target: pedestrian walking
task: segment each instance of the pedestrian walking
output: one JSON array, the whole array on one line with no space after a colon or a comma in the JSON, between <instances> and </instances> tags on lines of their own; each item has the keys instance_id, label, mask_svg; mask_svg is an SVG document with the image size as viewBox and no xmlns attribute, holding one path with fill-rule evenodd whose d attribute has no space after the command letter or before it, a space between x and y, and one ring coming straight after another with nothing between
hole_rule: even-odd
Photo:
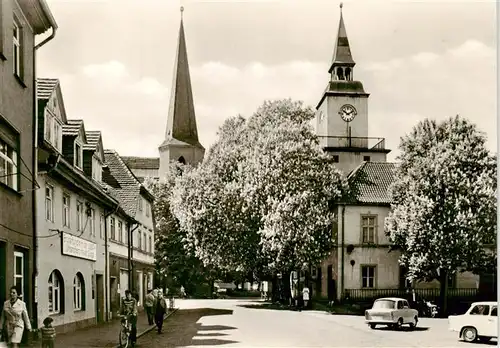
<instances>
[{"instance_id":1,"label":"pedestrian walking","mask_svg":"<svg viewBox=\"0 0 500 348\"><path fill-rule=\"evenodd\" d=\"M302 293L303 305L304 309L308 308L308 304L310 296L309 292L309 288L308 287L304 287Z\"/></svg>"},{"instance_id":2,"label":"pedestrian walking","mask_svg":"<svg viewBox=\"0 0 500 348\"><path fill-rule=\"evenodd\" d=\"M1 318L2 328L5 327L6 335L6 340L11 348L18 348L23 336L23 333L25 329L29 331L32 329L25 302L24 302L19 298L17 289L14 286L10 288L10 299L4 302Z\"/></svg>"},{"instance_id":3,"label":"pedestrian walking","mask_svg":"<svg viewBox=\"0 0 500 348\"><path fill-rule=\"evenodd\" d=\"M54 348L56 333L55 329L52 325L53 319L50 317L46 317L43 322L44 327L41 328L42 342L42 348Z\"/></svg>"},{"instance_id":4,"label":"pedestrian walking","mask_svg":"<svg viewBox=\"0 0 500 348\"><path fill-rule=\"evenodd\" d=\"M155 302L155 297L153 294L153 290L149 289L144 302L144 306L147 314L148 322L149 326L154 324L153 316L154 316L153 310Z\"/></svg>"},{"instance_id":5,"label":"pedestrian walking","mask_svg":"<svg viewBox=\"0 0 500 348\"><path fill-rule=\"evenodd\" d=\"M159 292L158 297L155 308L155 322L158 329L158 334L161 334L163 323L164 316L167 307L165 299L162 294L163 293Z\"/></svg>"}]
</instances>

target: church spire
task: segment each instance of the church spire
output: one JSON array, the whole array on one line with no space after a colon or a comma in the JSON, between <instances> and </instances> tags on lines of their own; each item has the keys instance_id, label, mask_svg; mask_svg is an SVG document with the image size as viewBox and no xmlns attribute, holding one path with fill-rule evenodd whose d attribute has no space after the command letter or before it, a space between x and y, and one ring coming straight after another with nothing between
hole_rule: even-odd
<instances>
[{"instance_id":1,"label":"church spire","mask_svg":"<svg viewBox=\"0 0 500 348\"><path fill-rule=\"evenodd\" d=\"M352 69L355 64L354 60L353 60L347 35L343 18L342 9L343 5L344 4L340 3L340 18L337 37L332 60L331 66L328 73L332 73L332 72L336 66L348 67Z\"/></svg>"},{"instance_id":2,"label":"church spire","mask_svg":"<svg viewBox=\"0 0 500 348\"><path fill-rule=\"evenodd\" d=\"M197 128L193 98L187 53L183 23L183 14L184 8L180 7L181 15L177 52L175 60L170 102L167 121L166 138L164 143L170 143L174 140L195 146L202 146L199 142Z\"/></svg>"}]
</instances>

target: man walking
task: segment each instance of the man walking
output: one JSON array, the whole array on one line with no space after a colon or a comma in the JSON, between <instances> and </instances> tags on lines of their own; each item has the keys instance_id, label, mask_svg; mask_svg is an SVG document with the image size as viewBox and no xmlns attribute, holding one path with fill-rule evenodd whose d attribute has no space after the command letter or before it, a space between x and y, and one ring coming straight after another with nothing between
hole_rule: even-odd
<instances>
[{"instance_id":1,"label":"man walking","mask_svg":"<svg viewBox=\"0 0 500 348\"><path fill-rule=\"evenodd\" d=\"M153 294L152 289L148 289L148 293L145 298L144 305L147 314L148 322L149 326L154 324L153 317L153 309L155 302L155 297Z\"/></svg>"},{"instance_id":2,"label":"man walking","mask_svg":"<svg viewBox=\"0 0 500 348\"><path fill-rule=\"evenodd\" d=\"M167 307L165 299L163 296L162 292L158 292L158 296L155 308L155 322L158 329L158 334L161 334L164 316Z\"/></svg>"}]
</instances>

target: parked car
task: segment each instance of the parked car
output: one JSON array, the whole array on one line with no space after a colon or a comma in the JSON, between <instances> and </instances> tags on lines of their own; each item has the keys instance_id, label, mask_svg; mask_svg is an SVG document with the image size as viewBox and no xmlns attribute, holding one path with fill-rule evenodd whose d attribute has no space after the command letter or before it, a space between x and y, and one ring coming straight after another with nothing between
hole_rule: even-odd
<instances>
[{"instance_id":1,"label":"parked car","mask_svg":"<svg viewBox=\"0 0 500 348\"><path fill-rule=\"evenodd\" d=\"M382 298L375 300L371 309L365 311L365 315L366 323L373 329L375 329L376 325L386 325L392 328L400 329L403 325L408 324L410 328L415 328L418 322L418 310L410 308L407 300L400 298L394 298Z\"/></svg>"},{"instance_id":2,"label":"parked car","mask_svg":"<svg viewBox=\"0 0 500 348\"><path fill-rule=\"evenodd\" d=\"M477 339L483 342L487 342L493 338L498 338L498 322L497 309L498 303L493 301L489 302L478 302L472 303L470 307L464 315L452 315L448 317L449 329L459 333L459 338L461 338L467 342L475 342Z\"/></svg>"}]
</instances>

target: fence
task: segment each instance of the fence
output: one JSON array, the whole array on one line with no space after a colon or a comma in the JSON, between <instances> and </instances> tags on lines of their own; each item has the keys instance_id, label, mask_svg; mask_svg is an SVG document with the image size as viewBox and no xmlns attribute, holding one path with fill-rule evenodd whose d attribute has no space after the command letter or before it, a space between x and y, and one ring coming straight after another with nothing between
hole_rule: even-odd
<instances>
[{"instance_id":1,"label":"fence","mask_svg":"<svg viewBox=\"0 0 500 348\"><path fill-rule=\"evenodd\" d=\"M363 302L364 301L372 301L377 298L386 297L396 297L405 298L412 296L412 292L405 289L346 289L342 297L346 300ZM489 297L488 294L481 294L477 288L453 288L448 290L448 298L463 299L478 299L482 297ZM428 300L435 301L440 297L440 288L429 288L427 289L414 289L417 297L424 298ZM496 300L496 293L495 298Z\"/></svg>"}]
</instances>

